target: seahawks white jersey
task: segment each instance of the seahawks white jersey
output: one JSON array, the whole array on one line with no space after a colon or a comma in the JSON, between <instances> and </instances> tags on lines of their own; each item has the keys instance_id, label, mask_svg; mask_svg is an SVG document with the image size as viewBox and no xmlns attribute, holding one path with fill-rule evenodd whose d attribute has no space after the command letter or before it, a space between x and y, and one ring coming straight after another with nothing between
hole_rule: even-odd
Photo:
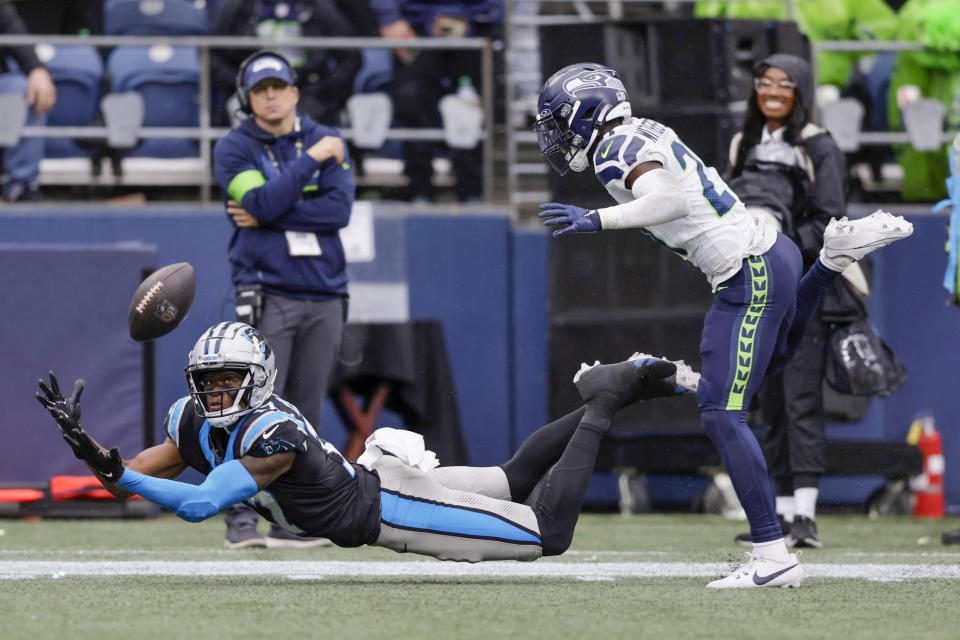
<instances>
[{"instance_id":1,"label":"seahawks white jersey","mask_svg":"<svg viewBox=\"0 0 960 640\"><path fill-rule=\"evenodd\" d=\"M712 287L733 276L740 268L744 258L766 252L776 241L776 233L748 214L743 204L722 180L715 169L704 164L699 157L684 144L673 130L653 120L631 117L608 133L598 144L593 158L596 175L612 197L622 204L636 199L634 193L625 187L624 181L633 168L644 162L658 162L682 185L689 204L689 214L682 218L644 228L648 235L694 264L706 275Z\"/></svg>"}]
</instances>

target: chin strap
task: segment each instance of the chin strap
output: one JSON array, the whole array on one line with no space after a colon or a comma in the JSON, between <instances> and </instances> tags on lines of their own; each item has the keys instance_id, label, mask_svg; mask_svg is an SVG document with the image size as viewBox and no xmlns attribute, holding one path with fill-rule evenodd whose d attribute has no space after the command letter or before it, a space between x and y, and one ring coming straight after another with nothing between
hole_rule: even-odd
<instances>
[{"instance_id":1,"label":"chin strap","mask_svg":"<svg viewBox=\"0 0 960 640\"><path fill-rule=\"evenodd\" d=\"M586 148L582 148L573 153L572 157L568 161L568 165L573 172L582 172L589 167L589 160L586 152Z\"/></svg>"}]
</instances>

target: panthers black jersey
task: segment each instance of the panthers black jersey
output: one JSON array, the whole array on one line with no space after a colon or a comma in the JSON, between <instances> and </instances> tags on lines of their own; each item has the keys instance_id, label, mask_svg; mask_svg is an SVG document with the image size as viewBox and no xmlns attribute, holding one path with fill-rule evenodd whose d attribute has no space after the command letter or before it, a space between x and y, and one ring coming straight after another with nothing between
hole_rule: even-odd
<instances>
[{"instance_id":1,"label":"panthers black jersey","mask_svg":"<svg viewBox=\"0 0 960 640\"><path fill-rule=\"evenodd\" d=\"M265 518L301 535L326 537L338 545L348 547L370 544L378 537L380 526L379 480L376 475L360 466L347 462L333 445L321 439L296 407L273 394L269 401L240 419L231 429L217 428L198 415L192 397L186 396L173 404L165 421L165 428L186 463L206 475L223 462L248 456L263 457L291 451L297 453L292 468L246 502Z\"/></svg>"}]
</instances>

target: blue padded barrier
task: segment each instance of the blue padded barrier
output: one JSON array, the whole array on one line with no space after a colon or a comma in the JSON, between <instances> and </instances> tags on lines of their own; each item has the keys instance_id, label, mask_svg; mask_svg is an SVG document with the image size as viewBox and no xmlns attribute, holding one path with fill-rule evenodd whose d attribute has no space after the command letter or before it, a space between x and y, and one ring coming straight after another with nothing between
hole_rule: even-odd
<instances>
[{"instance_id":1,"label":"blue padded barrier","mask_svg":"<svg viewBox=\"0 0 960 640\"><path fill-rule=\"evenodd\" d=\"M143 347L127 336L126 316L130 295L142 278L143 271L156 265L156 247L137 243L119 244L0 244L0 287L4 292L4 331L0 332L0 378L0 403L4 408L0 424L6 460L0 467L0 483L45 484L53 475L90 473L63 442L56 424L34 398L39 377L46 380L48 370L55 370L64 395L69 395L75 378L83 377L87 385L83 395L83 423L99 440L119 446L128 457L143 448Z\"/></svg>"},{"instance_id":2,"label":"blue padded barrier","mask_svg":"<svg viewBox=\"0 0 960 640\"><path fill-rule=\"evenodd\" d=\"M541 228L515 229L511 235L511 264L510 315L512 324L511 339L511 359L508 363L508 370L511 377L511 404L513 428L509 446L514 451L524 439L543 424L548 414L548 383L547 368L548 330L549 322L547 296L547 258L550 235Z\"/></svg>"},{"instance_id":3,"label":"blue padded barrier","mask_svg":"<svg viewBox=\"0 0 960 640\"><path fill-rule=\"evenodd\" d=\"M448 353L456 385L462 427L472 465L489 465L503 463L513 451L509 435L510 413L509 331L511 325L508 303L510 258L509 245L509 219L504 215L447 216L411 215L406 218L407 273L410 284L410 318L438 318L444 326Z\"/></svg>"}]
</instances>

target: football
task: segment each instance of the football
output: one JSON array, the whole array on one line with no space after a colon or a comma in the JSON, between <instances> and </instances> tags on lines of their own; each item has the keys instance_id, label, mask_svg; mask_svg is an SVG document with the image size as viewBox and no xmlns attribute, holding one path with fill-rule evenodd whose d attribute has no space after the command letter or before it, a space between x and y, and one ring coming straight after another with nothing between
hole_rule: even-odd
<instances>
[{"instance_id":1,"label":"football","mask_svg":"<svg viewBox=\"0 0 960 640\"><path fill-rule=\"evenodd\" d=\"M194 298L196 282L193 267L186 261L165 266L149 275L138 287L131 302L128 315L128 325L130 334L133 339L141 342L158 338L173 331L186 316L191 307Z\"/></svg>"}]
</instances>

